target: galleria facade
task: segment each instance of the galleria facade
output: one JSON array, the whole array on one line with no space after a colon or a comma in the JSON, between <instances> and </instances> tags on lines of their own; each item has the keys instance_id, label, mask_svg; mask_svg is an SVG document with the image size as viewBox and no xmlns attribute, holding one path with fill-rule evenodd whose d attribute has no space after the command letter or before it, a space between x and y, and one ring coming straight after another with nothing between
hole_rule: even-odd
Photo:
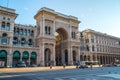
<instances>
[{"instance_id":1,"label":"galleria facade","mask_svg":"<svg viewBox=\"0 0 120 80\"><path fill-rule=\"evenodd\" d=\"M120 59L120 38L119 38L91 30L90 29L79 32L78 29L80 21L78 21L78 18L70 15L65 15L48 8L44 7L40 9L34 17L36 21L36 26L17 24L15 22L16 17L17 19L18 14L16 14L14 9L4 7L0 6L0 64L4 62L4 66L9 67L16 65L18 61L25 61L26 65L36 64L40 66L48 66L51 64L55 66L58 66L63 64L70 65L76 65L74 64L81 62L79 61L94 62L99 62L99 64L111 64L112 62L119 61Z\"/></svg>"}]
</instances>

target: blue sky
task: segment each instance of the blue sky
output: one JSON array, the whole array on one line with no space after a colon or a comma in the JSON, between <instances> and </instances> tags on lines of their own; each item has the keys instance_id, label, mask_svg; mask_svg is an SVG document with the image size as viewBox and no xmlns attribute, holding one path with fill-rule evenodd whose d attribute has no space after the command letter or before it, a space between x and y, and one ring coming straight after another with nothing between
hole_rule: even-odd
<instances>
[{"instance_id":1,"label":"blue sky","mask_svg":"<svg viewBox=\"0 0 120 80\"><path fill-rule=\"evenodd\" d=\"M34 16L40 8L45 7L51 8L58 12L68 15L72 15L78 17L79 21L81 21L80 25L79 26L79 30L81 31L85 29L91 29L111 35L118 37L120 37L120 0L9 0L9 4L8 7L15 9L16 9L16 13L20 14L19 15L16 20L15 22L17 23L24 24L30 24L35 25L36 23L33 17L35 17ZM8 0L0 0L0 5L3 6L7 6L7 2Z\"/></svg>"}]
</instances>

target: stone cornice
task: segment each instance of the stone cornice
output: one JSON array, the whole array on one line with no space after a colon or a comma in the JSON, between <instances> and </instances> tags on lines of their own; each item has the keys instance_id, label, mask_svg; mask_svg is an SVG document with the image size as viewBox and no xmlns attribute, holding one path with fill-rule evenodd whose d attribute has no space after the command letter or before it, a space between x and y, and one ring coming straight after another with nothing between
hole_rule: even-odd
<instances>
[{"instance_id":1,"label":"stone cornice","mask_svg":"<svg viewBox=\"0 0 120 80\"><path fill-rule=\"evenodd\" d=\"M63 14L55 11L55 10L48 8L44 7L40 9L34 17L35 19L40 13L41 12L45 12L55 15L56 17L60 17L65 19L77 21L79 23L81 21L78 21L78 18L74 16L68 15Z\"/></svg>"},{"instance_id":2,"label":"stone cornice","mask_svg":"<svg viewBox=\"0 0 120 80\"><path fill-rule=\"evenodd\" d=\"M14 9L9 8L0 6L0 13L8 15L15 16L15 18L19 15L17 14L16 14Z\"/></svg>"},{"instance_id":3,"label":"stone cornice","mask_svg":"<svg viewBox=\"0 0 120 80\"><path fill-rule=\"evenodd\" d=\"M88 29L87 29L82 32L84 32L96 34L98 35L107 37L115 39L120 40L120 38L110 35L106 34L107 33L102 33L94 30Z\"/></svg>"}]
</instances>

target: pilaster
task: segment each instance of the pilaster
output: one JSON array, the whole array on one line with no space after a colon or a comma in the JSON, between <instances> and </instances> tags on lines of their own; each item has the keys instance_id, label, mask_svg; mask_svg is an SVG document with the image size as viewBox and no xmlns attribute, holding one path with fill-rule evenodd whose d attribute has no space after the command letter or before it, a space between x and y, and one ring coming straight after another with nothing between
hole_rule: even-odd
<instances>
[{"instance_id":1,"label":"pilaster","mask_svg":"<svg viewBox=\"0 0 120 80\"><path fill-rule=\"evenodd\" d=\"M41 43L40 47L41 45L40 50L41 48L41 58L40 65L43 66L45 65L44 60L44 43Z\"/></svg>"},{"instance_id":2,"label":"pilaster","mask_svg":"<svg viewBox=\"0 0 120 80\"><path fill-rule=\"evenodd\" d=\"M80 62L80 48L79 46L77 50L79 51L77 51L76 60L78 62Z\"/></svg>"},{"instance_id":3,"label":"pilaster","mask_svg":"<svg viewBox=\"0 0 120 80\"><path fill-rule=\"evenodd\" d=\"M71 45L69 45L68 50L68 65L73 65L72 53L72 49Z\"/></svg>"}]
</instances>

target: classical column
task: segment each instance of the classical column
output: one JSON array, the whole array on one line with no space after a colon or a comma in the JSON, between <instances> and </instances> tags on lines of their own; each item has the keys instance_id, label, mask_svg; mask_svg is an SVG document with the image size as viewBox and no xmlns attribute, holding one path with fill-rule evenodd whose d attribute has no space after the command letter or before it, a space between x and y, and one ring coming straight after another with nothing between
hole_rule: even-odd
<instances>
[{"instance_id":1,"label":"classical column","mask_svg":"<svg viewBox=\"0 0 120 80\"><path fill-rule=\"evenodd\" d=\"M20 61L22 61L22 53L19 54L21 54L20 57Z\"/></svg>"},{"instance_id":2,"label":"classical column","mask_svg":"<svg viewBox=\"0 0 120 80\"><path fill-rule=\"evenodd\" d=\"M7 55L7 67L12 67L12 58L13 56L10 51L10 54Z\"/></svg>"},{"instance_id":3,"label":"classical column","mask_svg":"<svg viewBox=\"0 0 120 80\"><path fill-rule=\"evenodd\" d=\"M31 54L32 53L29 53L28 64L29 66L30 64L31 60L30 62Z\"/></svg>"}]
</instances>

